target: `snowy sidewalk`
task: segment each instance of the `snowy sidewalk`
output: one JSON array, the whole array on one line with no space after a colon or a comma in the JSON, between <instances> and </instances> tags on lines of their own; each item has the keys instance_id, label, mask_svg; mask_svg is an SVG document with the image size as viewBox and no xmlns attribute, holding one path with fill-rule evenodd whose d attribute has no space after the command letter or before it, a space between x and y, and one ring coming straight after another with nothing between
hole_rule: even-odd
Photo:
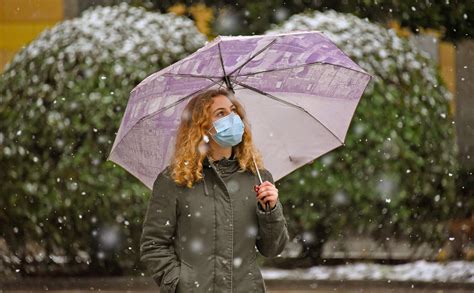
<instances>
[{"instance_id":1,"label":"snowy sidewalk","mask_svg":"<svg viewBox=\"0 0 474 293\"><path fill-rule=\"evenodd\" d=\"M439 293L457 293L474 292L474 262L458 261L447 262L446 264L418 261L411 263L396 265L386 265L367 263L360 263L331 266L315 266L310 268L286 270L266 267L261 268L262 273L269 293L277 292L294 293L312 292L327 293L336 291L348 293L357 292L373 293L386 292ZM112 291L117 292L157 292L157 286L150 277L140 276L128 276L114 277L110 276L96 277L77 276L67 277L18 277L11 279L0 279L0 292L16 291L37 292L53 291L57 293L68 292Z\"/></svg>"},{"instance_id":2,"label":"snowy sidewalk","mask_svg":"<svg viewBox=\"0 0 474 293\"><path fill-rule=\"evenodd\" d=\"M325 280L332 281L347 280L368 281L381 280L392 281L437 282L445 282L468 283L474 286L474 262L460 261L452 261L444 264L421 260L415 262L397 265L387 265L368 263L360 263L332 266L316 266L305 269L295 269L289 270L269 268L261 268L262 274L265 280Z\"/></svg>"}]
</instances>

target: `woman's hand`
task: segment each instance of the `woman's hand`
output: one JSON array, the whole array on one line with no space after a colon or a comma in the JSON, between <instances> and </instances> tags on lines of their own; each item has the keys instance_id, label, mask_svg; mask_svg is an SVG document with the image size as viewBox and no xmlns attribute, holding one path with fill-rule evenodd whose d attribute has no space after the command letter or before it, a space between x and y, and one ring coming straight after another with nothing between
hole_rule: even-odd
<instances>
[{"instance_id":1,"label":"woman's hand","mask_svg":"<svg viewBox=\"0 0 474 293\"><path fill-rule=\"evenodd\" d=\"M257 198L263 208L263 210L266 210L266 204L268 201L270 205L270 209L274 208L277 202L278 198L278 189L272 183L268 181L264 181L262 184L258 185L255 186L255 190L257 193Z\"/></svg>"}]
</instances>

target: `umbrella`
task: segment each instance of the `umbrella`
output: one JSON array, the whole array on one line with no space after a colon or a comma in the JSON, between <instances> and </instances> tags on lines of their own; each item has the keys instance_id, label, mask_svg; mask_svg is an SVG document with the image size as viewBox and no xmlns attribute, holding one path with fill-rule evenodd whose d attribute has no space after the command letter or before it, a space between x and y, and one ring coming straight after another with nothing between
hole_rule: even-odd
<instances>
[{"instance_id":1,"label":"umbrella","mask_svg":"<svg viewBox=\"0 0 474 293\"><path fill-rule=\"evenodd\" d=\"M108 159L120 165L151 189L156 177L170 162L182 111L191 97L207 89L222 87L230 89L244 106L256 146L261 152L265 166L272 174L275 181L324 154L344 144L345 137L359 100L372 77L354 62L321 31L295 31L290 33L250 36L219 36L185 58L147 77L131 91L127 106Z\"/></svg>"}]
</instances>

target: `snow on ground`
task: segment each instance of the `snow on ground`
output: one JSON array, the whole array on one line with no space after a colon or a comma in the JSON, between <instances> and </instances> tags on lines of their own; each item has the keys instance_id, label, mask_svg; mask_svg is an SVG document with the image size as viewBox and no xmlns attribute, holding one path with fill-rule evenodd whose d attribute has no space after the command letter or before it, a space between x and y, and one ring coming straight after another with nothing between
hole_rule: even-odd
<instances>
[{"instance_id":1,"label":"snow on ground","mask_svg":"<svg viewBox=\"0 0 474 293\"><path fill-rule=\"evenodd\" d=\"M305 269L297 269L289 270L269 268L261 268L262 274L265 279L316 280L381 280L404 281L444 282L459 282L474 283L474 262L462 261L453 261L445 263L428 262L424 260L398 265L387 265L367 263L358 263L334 266L315 266Z\"/></svg>"}]
</instances>

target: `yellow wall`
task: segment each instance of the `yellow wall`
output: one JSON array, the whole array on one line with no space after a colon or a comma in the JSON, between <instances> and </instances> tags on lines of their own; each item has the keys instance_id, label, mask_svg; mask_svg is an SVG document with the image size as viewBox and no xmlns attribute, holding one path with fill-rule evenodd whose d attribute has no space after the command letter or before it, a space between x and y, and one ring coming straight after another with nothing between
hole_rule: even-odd
<instances>
[{"instance_id":1,"label":"yellow wall","mask_svg":"<svg viewBox=\"0 0 474 293\"><path fill-rule=\"evenodd\" d=\"M52 27L58 22L64 20L63 0L0 0L0 70L2 72L5 65L22 47L26 45L34 39L46 28Z\"/></svg>"},{"instance_id":2,"label":"yellow wall","mask_svg":"<svg viewBox=\"0 0 474 293\"><path fill-rule=\"evenodd\" d=\"M184 4L178 3L168 8L168 12L172 12L178 15L183 15L189 12L193 16L195 24L199 31L207 36L210 41L213 38L210 23L214 18L213 9L201 3L194 4L188 7Z\"/></svg>"}]
</instances>

